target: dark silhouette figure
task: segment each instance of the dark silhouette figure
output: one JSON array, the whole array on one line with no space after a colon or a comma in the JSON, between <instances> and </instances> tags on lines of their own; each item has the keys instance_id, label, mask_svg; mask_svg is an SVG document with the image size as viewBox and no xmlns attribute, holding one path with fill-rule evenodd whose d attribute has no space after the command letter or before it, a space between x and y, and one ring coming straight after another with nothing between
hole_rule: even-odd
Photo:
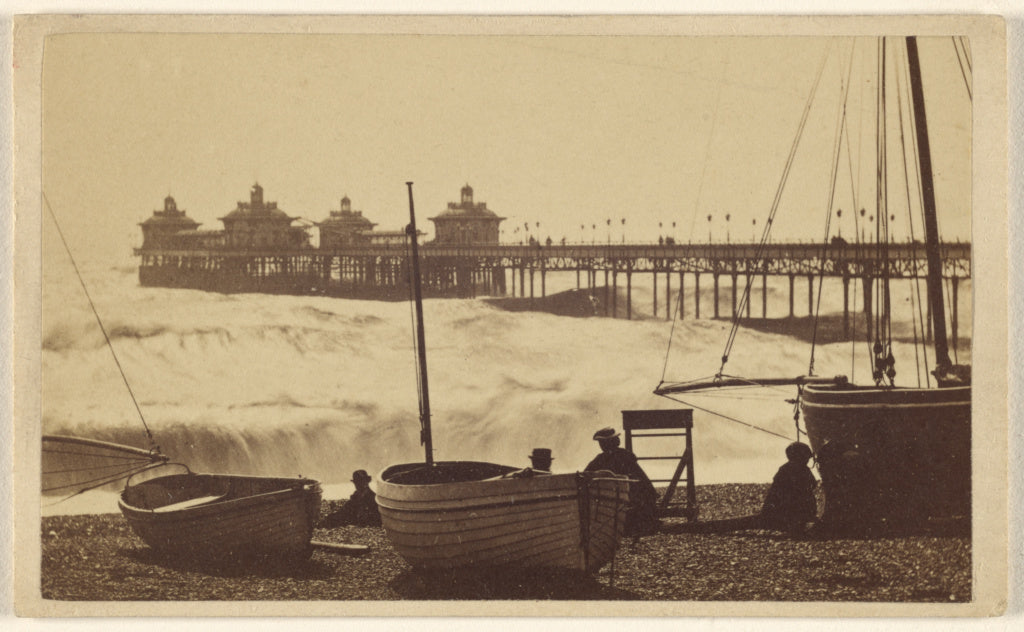
<instances>
[{"instance_id":1,"label":"dark silhouette figure","mask_svg":"<svg viewBox=\"0 0 1024 632\"><path fill-rule=\"evenodd\" d=\"M616 474L625 475L634 481L630 483L629 492L630 507L626 513L625 531L626 535L644 535L654 533L659 527L656 504L658 497L653 485L633 454L620 446L620 434L612 428L608 427L598 431L593 437L600 445L602 452L598 455L586 466L585 471L590 472L607 470Z\"/></svg>"},{"instance_id":2,"label":"dark silhouette figure","mask_svg":"<svg viewBox=\"0 0 1024 632\"><path fill-rule=\"evenodd\" d=\"M553 463L552 451L547 448L535 448L529 457L531 461L531 466L517 471L512 472L503 476L503 478L511 477L514 478L528 478L537 475L549 475Z\"/></svg>"},{"instance_id":3,"label":"dark silhouette figure","mask_svg":"<svg viewBox=\"0 0 1024 632\"><path fill-rule=\"evenodd\" d=\"M534 449L529 457L531 461L531 468L536 471L550 472L553 462L552 451L547 448L534 448Z\"/></svg>"},{"instance_id":4,"label":"dark silhouette figure","mask_svg":"<svg viewBox=\"0 0 1024 632\"><path fill-rule=\"evenodd\" d=\"M752 529L776 530L798 535L806 533L809 525L817 520L817 502L814 494L817 482L807 465L813 454L810 447L804 443L794 442L786 448L787 462L779 468L768 491L760 513L750 516L697 523L673 525L672 532L718 533Z\"/></svg>"},{"instance_id":5,"label":"dark silhouette figure","mask_svg":"<svg viewBox=\"0 0 1024 632\"><path fill-rule=\"evenodd\" d=\"M769 490L760 514L766 528L790 532L803 532L809 523L814 522L817 516L817 505L814 493L817 482L807 465L813 454L810 447L803 443L796 442L789 445L786 449L787 462L780 467Z\"/></svg>"},{"instance_id":6,"label":"dark silhouette figure","mask_svg":"<svg viewBox=\"0 0 1024 632\"><path fill-rule=\"evenodd\" d=\"M352 481L355 485L356 489L345 504L341 508L325 517L318 526L328 528L346 525L365 526L381 526L381 520L374 492L369 488L369 484L372 479L365 470L356 470L353 474Z\"/></svg>"}]
</instances>

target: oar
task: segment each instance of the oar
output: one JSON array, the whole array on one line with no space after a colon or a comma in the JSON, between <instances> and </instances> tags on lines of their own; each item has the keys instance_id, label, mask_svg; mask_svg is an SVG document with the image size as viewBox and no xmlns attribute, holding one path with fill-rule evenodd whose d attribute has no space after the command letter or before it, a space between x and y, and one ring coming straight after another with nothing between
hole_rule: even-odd
<instances>
[{"instance_id":1,"label":"oar","mask_svg":"<svg viewBox=\"0 0 1024 632\"><path fill-rule=\"evenodd\" d=\"M370 551L370 547L366 545L343 543L335 543L312 540L311 545L315 548L339 554L354 556L362 555Z\"/></svg>"}]
</instances>

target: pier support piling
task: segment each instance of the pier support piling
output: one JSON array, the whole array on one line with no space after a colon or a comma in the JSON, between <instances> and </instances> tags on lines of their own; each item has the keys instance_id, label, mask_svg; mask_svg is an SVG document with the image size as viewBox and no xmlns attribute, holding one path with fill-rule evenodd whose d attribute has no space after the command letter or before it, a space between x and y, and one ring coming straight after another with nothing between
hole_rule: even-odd
<instances>
[{"instance_id":1,"label":"pier support piling","mask_svg":"<svg viewBox=\"0 0 1024 632\"><path fill-rule=\"evenodd\" d=\"M713 297L713 308L714 318L719 318L719 274L715 273L713 275L714 294Z\"/></svg>"},{"instance_id":2,"label":"pier support piling","mask_svg":"<svg viewBox=\"0 0 1024 632\"><path fill-rule=\"evenodd\" d=\"M807 275L808 287L808 316L814 316L813 295L813 287L814 275Z\"/></svg>"},{"instance_id":3,"label":"pier support piling","mask_svg":"<svg viewBox=\"0 0 1024 632\"><path fill-rule=\"evenodd\" d=\"M849 287L850 279L848 276L844 276L842 280L843 284L843 335L844 339L848 339L850 337L849 314Z\"/></svg>"},{"instance_id":4,"label":"pier support piling","mask_svg":"<svg viewBox=\"0 0 1024 632\"><path fill-rule=\"evenodd\" d=\"M700 274L695 272L695 317L696 321L700 319Z\"/></svg>"},{"instance_id":5,"label":"pier support piling","mask_svg":"<svg viewBox=\"0 0 1024 632\"><path fill-rule=\"evenodd\" d=\"M631 278L632 272L627 270L626 274L627 284L627 305L626 303L627 311L627 320L631 320L631 292L632 288L631 283Z\"/></svg>"},{"instance_id":6,"label":"pier support piling","mask_svg":"<svg viewBox=\"0 0 1024 632\"><path fill-rule=\"evenodd\" d=\"M795 279L794 275L789 275L789 317L792 318L795 316L794 307L794 287Z\"/></svg>"}]
</instances>

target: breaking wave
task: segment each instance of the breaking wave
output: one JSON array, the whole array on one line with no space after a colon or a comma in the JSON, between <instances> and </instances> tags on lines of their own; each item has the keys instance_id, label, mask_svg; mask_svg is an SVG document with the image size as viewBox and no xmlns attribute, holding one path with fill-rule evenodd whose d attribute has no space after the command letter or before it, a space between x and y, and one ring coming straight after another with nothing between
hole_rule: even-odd
<instances>
[{"instance_id":1,"label":"breaking wave","mask_svg":"<svg viewBox=\"0 0 1024 632\"><path fill-rule=\"evenodd\" d=\"M354 469L378 472L391 463L422 460L409 306L399 303L251 294L223 295L195 291L138 287L134 269L108 266L91 272L96 284L90 291L156 442L165 454L197 471L312 477L328 485L346 485ZM552 448L557 472L581 469L597 451L590 435L603 426L621 426L621 410L684 406L651 394L661 379L681 380L710 375L717 370L729 323L688 318L670 326L660 299L658 316L652 315L653 288L633 287L636 320L567 317L535 312L509 312L479 300L427 300L425 314L435 459L472 459L526 465L532 447ZM45 286L42 344L43 433L81 436L146 448L146 435L76 280L57 276ZM700 483L768 481L781 461L786 441L727 421L698 409L695 413L695 469ZM807 372L809 344L775 333L750 330L742 332L729 364L730 373L745 375L797 375ZM693 396L688 402L794 437L790 389ZM820 346L816 354L818 374L850 373L850 343ZM681 445L651 446L652 454L681 454ZM650 467L653 478L667 478L675 464L668 465ZM721 304L729 306L731 292L720 288ZM901 364L909 373L914 363L912 352ZM861 359L860 380L868 376L867 363ZM673 350L665 363L670 330Z\"/></svg>"}]
</instances>

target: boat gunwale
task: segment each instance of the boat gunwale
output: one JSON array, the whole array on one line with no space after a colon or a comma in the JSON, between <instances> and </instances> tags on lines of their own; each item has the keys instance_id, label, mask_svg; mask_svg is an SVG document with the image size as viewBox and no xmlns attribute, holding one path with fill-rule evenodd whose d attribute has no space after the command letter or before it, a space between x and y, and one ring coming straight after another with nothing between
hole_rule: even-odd
<instances>
[{"instance_id":1,"label":"boat gunwale","mask_svg":"<svg viewBox=\"0 0 1024 632\"><path fill-rule=\"evenodd\" d=\"M221 514L243 510L250 510L253 505L279 502L283 496L294 495L304 497L322 494L319 481L313 479L297 478L191 473L167 475L177 477L194 476L217 480L224 479L267 481L277 480L290 485L279 489L236 497L229 497L195 506L168 511L160 511L162 507L147 509L129 503L123 498L129 487L122 491L118 498L118 506L127 519L138 519L144 522L171 522L188 520L206 517L211 514ZM132 487L156 483L165 477L157 477L137 484Z\"/></svg>"}]
</instances>

